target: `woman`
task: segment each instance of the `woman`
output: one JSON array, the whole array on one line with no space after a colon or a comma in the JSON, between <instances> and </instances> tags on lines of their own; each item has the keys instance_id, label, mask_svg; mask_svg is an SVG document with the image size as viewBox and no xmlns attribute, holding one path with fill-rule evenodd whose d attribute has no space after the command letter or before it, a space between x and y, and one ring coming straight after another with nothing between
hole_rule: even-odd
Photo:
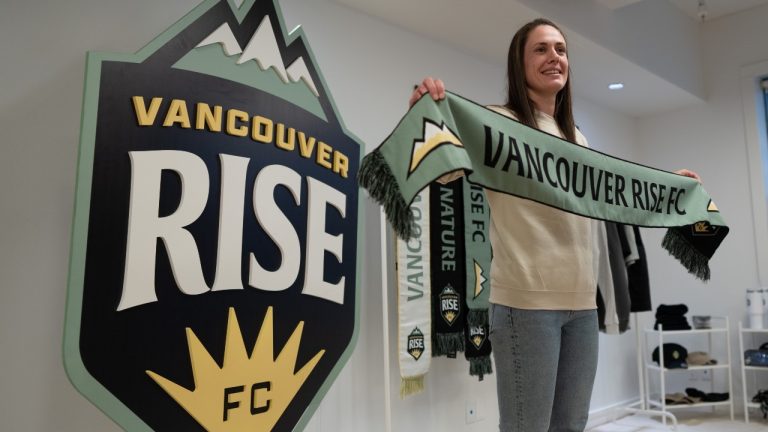
<instances>
[{"instance_id":1,"label":"woman","mask_svg":"<svg viewBox=\"0 0 768 432\"><path fill-rule=\"evenodd\" d=\"M554 431L583 431L586 425L592 389L597 366L598 336L595 275L593 269L591 220L531 201L486 189L491 215L490 235L493 252L491 275L490 338L492 342L496 374L501 431L537 432ZM588 141L574 125L566 39L559 28L549 20L537 19L523 26L512 39L508 56L508 99L504 107L492 106L488 108L530 126L586 147ZM411 106L427 92L435 101L445 97L445 84L439 79L426 78L414 90L409 102ZM464 173L451 173L440 180L449 181ZM681 169L678 173L699 179L695 173Z\"/></svg>"}]
</instances>

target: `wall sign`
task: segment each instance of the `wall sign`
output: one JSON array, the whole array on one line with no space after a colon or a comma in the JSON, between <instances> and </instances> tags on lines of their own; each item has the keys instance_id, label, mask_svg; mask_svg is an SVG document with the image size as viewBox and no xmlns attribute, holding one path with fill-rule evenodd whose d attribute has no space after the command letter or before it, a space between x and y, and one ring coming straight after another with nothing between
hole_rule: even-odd
<instances>
[{"instance_id":1,"label":"wall sign","mask_svg":"<svg viewBox=\"0 0 768 432\"><path fill-rule=\"evenodd\" d=\"M361 146L344 128L302 31L286 32L276 0L246 0L239 6L230 0L210 0L203 3L134 55L88 53L64 343L64 361L69 378L78 390L126 430L189 431L284 431L302 429L350 355L357 335L360 238L357 176Z\"/></svg>"}]
</instances>

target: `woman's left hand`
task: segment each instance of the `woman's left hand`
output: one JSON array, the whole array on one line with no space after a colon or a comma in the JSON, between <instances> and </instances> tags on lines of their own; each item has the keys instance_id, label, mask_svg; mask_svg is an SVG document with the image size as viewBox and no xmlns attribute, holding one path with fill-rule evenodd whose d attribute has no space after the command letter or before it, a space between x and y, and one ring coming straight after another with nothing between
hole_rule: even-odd
<instances>
[{"instance_id":1,"label":"woman's left hand","mask_svg":"<svg viewBox=\"0 0 768 432\"><path fill-rule=\"evenodd\" d=\"M673 171L677 174L693 178L697 180L700 184L702 183L702 179L701 178L696 172L686 169L680 169L680 170Z\"/></svg>"}]
</instances>

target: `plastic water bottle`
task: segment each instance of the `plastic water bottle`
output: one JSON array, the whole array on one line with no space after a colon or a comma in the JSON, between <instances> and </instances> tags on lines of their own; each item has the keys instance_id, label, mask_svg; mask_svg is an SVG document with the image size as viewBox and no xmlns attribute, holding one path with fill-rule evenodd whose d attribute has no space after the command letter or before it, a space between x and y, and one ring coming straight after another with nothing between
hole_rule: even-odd
<instances>
[{"instance_id":1,"label":"plastic water bottle","mask_svg":"<svg viewBox=\"0 0 768 432\"><path fill-rule=\"evenodd\" d=\"M763 290L747 290L747 310L749 317L750 328L755 329L763 329L764 307Z\"/></svg>"}]
</instances>

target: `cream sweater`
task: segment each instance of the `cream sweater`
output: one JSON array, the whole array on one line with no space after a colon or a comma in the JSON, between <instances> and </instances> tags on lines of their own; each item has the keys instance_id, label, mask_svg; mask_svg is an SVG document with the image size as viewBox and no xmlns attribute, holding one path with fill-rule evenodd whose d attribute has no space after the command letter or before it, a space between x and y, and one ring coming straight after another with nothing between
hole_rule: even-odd
<instances>
[{"instance_id":1,"label":"cream sweater","mask_svg":"<svg viewBox=\"0 0 768 432\"><path fill-rule=\"evenodd\" d=\"M490 237L493 254L491 269L491 285L490 302L520 309L551 310L583 310L596 308L596 282L593 264L593 251L592 220L532 201L485 189L491 213ZM538 111L536 119L540 130L562 137L554 118ZM504 107L488 107L511 118L516 117ZM450 173L440 179L443 183L456 178L464 173ZM576 134L578 144L588 146L586 138L577 129Z\"/></svg>"}]
</instances>

